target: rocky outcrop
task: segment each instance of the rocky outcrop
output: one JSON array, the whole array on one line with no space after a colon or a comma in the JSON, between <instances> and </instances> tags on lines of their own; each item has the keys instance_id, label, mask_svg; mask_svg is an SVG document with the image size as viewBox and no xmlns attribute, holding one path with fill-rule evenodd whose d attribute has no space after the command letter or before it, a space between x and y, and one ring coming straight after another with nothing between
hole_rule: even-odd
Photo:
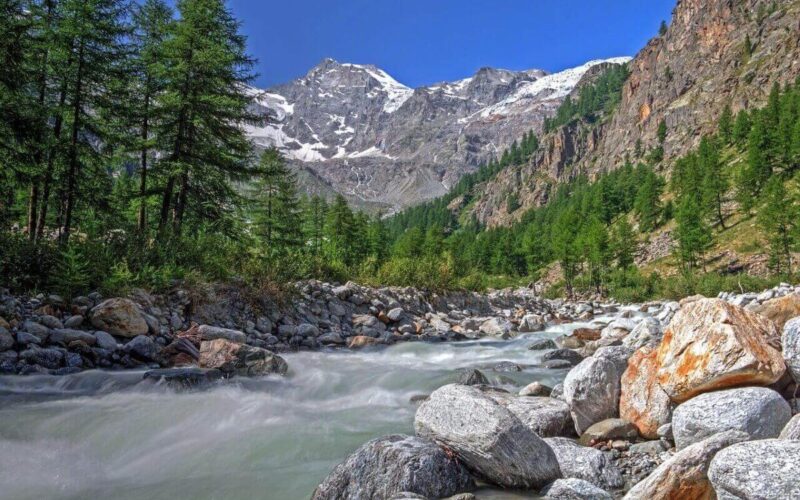
<instances>
[{"instance_id":1,"label":"rocky outcrop","mask_svg":"<svg viewBox=\"0 0 800 500\"><path fill-rule=\"evenodd\" d=\"M745 441L750 437L745 433L734 431L728 431L707 438L680 451L657 467L648 477L634 486L625 496L626 500L714 499L714 490L709 479L709 466L716 455L725 448L739 442Z\"/></svg>"},{"instance_id":2,"label":"rocky outcrop","mask_svg":"<svg viewBox=\"0 0 800 500\"><path fill-rule=\"evenodd\" d=\"M658 383L674 402L681 402L704 392L743 385L767 385L775 382L784 374L785 366L781 353L775 346L779 346L778 332L774 324L765 318L719 299L701 299L685 303L669 324L657 353Z\"/></svg>"},{"instance_id":3,"label":"rocky outcrop","mask_svg":"<svg viewBox=\"0 0 800 500\"><path fill-rule=\"evenodd\" d=\"M752 439L765 439L778 437L780 433L791 417L791 410L788 403L777 393L771 389L759 387L747 387L702 394L680 405L675 409L672 421L672 427L676 448L681 449L715 434L729 430L743 431Z\"/></svg>"},{"instance_id":4,"label":"rocky outcrop","mask_svg":"<svg viewBox=\"0 0 800 500\"><path fill-rule=\"evenodd\" d=\"M797 477L797 473L800 469L800 441L780 440L773 439L747 442L735 444L719 452L712 460L708 475L718 498L722 500L730 500L737 499L744 500L781 499L800 498L800 482Z\"/></svg>"},{"instance_id":5,"label":"rocky outcrop","mask_svg":"<svg viewBox=\"0 0 800 500\"><path fill-rule=\"evenodd\" d=\"M672 411L672 403L668 395L660 386L657 381L657 351L650 347L641 347L628 362L628 366L621 379L620 408L620 417L634 424L643 438L654 439L658 438L657 431L661 426L670 422Z\"/></svg>"},{"instance_id":6,"label":"rocky outcrop","mask_svg":"<svg viewBox=\"0 0 800 500\"><path fill-rule=\"evenodd\" d=\"M148 325L137 304L129 299L117 298L111 298L99 304L92 310L91 319L92 325L96 328L107 332L115 336L126 338L131 338L148 333Z\"/></svg>"},{"instance_id":7,"label":"rocky outcrop","mask_svg":"<svg viewBox=\"0 0 800 500\"><path fill-rule=\"evenodd\" d=\"M418 436L431 439L452 451L473 472L490 482L504 487L521 488L540 488L561 476L557 460L553 452L547 444L519 420L514 414L478 388L460 385L447 385L436 390L418 409L415 418L415 429Z\"/></svg>"},{"instance_id":8,"label":"rocky outcrop","mask_svg":"<svg viewBox=\"0 0 800 500\"><path fill-rule=\"evenodd\" d=\"M206 368L218 369L227 375L254 376L260 376L274 373L279 374L286 374L288 366L283 358L267 350L222 339L201 342L199 363L201 367Z\"/></svg>"},{"instance_id":9,"label":"rocky outcrop","mask_svg":"<svg viewBox=\"0 0 800 500\"><path fill-rule=\"evenodd\" d=\"M424 498L440 498L471 490L474 484L469 472L456 460L431 441L411 436L393 435L368 441L342 463L337 466L317 488L312 495L312 500L333 500L345 498L356 500L366 500L376 498L388 499L401 492L417 494Z\"/></svg>"}]
</instances>

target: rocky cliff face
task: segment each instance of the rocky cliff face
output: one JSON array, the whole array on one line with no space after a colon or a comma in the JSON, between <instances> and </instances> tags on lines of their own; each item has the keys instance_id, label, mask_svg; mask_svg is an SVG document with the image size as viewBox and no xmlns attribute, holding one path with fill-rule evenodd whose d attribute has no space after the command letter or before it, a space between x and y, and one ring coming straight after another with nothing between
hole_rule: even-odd
<instances>
[{"instance_id":1,"label":"rocky cliff face","mask_svg":"<svg viewBox=\"0 0 800 500\"><path fill-rule=\"evenodd\" d=\"M460 177L496 155L529 130L541 131L544 118L550 116L581 79L605 61L593 61L579 67L549 75L540 69L517 72L483 67L471 78L414 89L403 86L382 70L373 66L339 63L328 58L301 79L263 91L253 89L259 110L269 117L268 125L248 128L248 133L259 147L275 146L281 150L301 174L301 183L309 192L341 192L358 205L394 210L444 194ZM621 58L609 61L616 63L628 60Z\"/></svg>"},{"instance_id":2,"label":"rocky cliff face","mask_svg":"<svg viewBox=\"0 0 800 500\"><path fill-rule=\"evenodd\" d=\"M656 130L663 119L668 129L663 166L668 171L671 160L696 147L702 134L714 131L720 114L727 104L735 111L763 104L774 81L783 84L794 80L800 72L800 3L796 0L680 0L675 8L672 21L666 34L652 39L630 63L631 74L623 90L622 101L612 118L599 125L576 124L542 138L543 148L530 164L518 171L501 173L486 189L474 209L479 218L490 225L508 224L526 209L546 202L549 185L568 180L579 173L594 175L621 166L627 154L635 161L636 143L640 141L644 151L657 146ZM512 214L505 213L505 204L495 193L517 192L523 209ZM751 56L744 48L748 36L752 44Z\"/></svg>"}]
</instances>

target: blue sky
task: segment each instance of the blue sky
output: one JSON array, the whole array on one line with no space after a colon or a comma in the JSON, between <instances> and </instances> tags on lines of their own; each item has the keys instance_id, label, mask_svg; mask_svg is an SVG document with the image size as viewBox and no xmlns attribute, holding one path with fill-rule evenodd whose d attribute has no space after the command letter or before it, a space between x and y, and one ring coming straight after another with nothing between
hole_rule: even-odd
<instances>
[{"instance_id":1,"label":"blue sky","mask_svg":"<svg viewBox=\"0 0 800 500\"><path fill-rule=\"evenodd\" d=\"M635 54L657 31L661 20L669 20L676 0L293 0L229 0L230 6L243 24L251 54L259 59L257 85L265 87L301 76L326 56L344 62L374 64L384 69L401 82L412 87L467 77L484 65L516 70L538 68L554 71L578 65L593 59Z\"/></svg>"}]
</instances>

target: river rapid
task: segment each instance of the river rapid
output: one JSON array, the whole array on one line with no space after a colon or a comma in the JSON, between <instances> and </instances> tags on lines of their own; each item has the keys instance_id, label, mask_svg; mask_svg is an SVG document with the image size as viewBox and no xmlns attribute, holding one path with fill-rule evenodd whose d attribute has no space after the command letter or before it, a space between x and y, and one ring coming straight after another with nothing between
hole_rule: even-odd
<instances>
[{"instance_id":1,"label":"river rapid","mask_svg":"<svg viewBox=\"0 0 800 500\"><path fill-rule=\"evenodd\" d=\"M543 352L527 350L533 339L554 338L586 323L552 326L544 332L524 334L510 341L484 340L453 343L408 342L377 350L300 352L283 355L291 370L285 378L235 379L200 390L180 392L142 380L142 372L112 372L90 371L68 376L0 376L0 499L68 499L111 498L118 500L182 498L203 499L307 499L332 468L368 439L392 433L412 433L416 405L409 399L454 381L458 367L480 367L492 382L514 391L535 380L551 386L564 379L567 370L548 370L540 365ZM523 366L522 372L494 372L491 367L506 360ZM518 498L511 494L483 489L478 498Z\"/></svg>"}]
</instances>

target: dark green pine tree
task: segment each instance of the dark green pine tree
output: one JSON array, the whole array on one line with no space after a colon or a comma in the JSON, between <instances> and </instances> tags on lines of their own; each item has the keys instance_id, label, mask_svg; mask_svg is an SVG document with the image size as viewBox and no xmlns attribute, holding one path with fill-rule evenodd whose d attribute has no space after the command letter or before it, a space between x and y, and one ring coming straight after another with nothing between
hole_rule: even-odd
<instances>
[{"instance_id":1,"label":"dark green pine tree","mask_svg":"<svg viewBox=\"0 0 800 500\"><path fill-rule=\"evenodd\" d=\"M686 272L692 272L699 264L705 268L704 256L712 242L710 229L705 222L701 207L694 196L686 195L680 199L676 213L678 246L680 258Z\"/></svg>"},{"instance_id":2,"label":"dark green pine tree","mask_svg":"<svg viewBox=\"0 0 800 500\"><path fill-rule=\"evenodd\" d=\"M748 137L746 162L741 169L737 183L737 196L743 210L748 211L752 209L759 194L764 185L771 175L772 171L768 158L768 137L764 118L760 114L754 120Z\"/></svg>"},{"instance_id":3,"label":"dark green pine tree","mask_svg":"<svg viewBox=\"0 0 800 500\"><path fill-rule=\"evenodd\" d=\"M721 113L718 125L719 136L725 145L730 145L733 139L734 119L730 105L726 105Z\"/></svg>"},{"instance_id":4,"label":"dark green pine tree","mask_svg":"<svg viewBox=\"0 0 800 500\"><path fill-rule=\"evenodd\" d=\"M662 20L659 29L659 36L663 36L667 34L668 28L666 21Z\"/></svg>"},{"instance_id":5,"label":"dark green pine tree","mask_svg":"<svg viewBox=\"0 0 800 500\"><path fill-rule=\"evenodd\" d=\"M325 224L328 208L326 200L318 195L315 195L306 201L304 212L304 232L307 236L309 253L316 266L319 264L319 260L322 254L323 246L325 239Z\"/></svg>"},{"instance_id":6,"label":"dark green pine tree","mask_svg":"<svg viewBox=\"0 0 800 500\"><path fill-rule=\"evenodd\" d=\"M354 214L348 205L346 200L342 195L338 194L329 208L326 226L326 253L329 259L347 266L352 266L355 262L354 241L357 236L354 229Z\"/></svg>"},{"instance_id":7,"label":"dark green pine tree","mask_svg":"<svg viewBox=\"0 0 800 500\"><path fill-rule=\"evenodd\" d=\"M626 217L622 217L614 226L611 239L611 252L618 268L623 270L627 270L634 265L635 257L638 247L636 236L631 225L628 221Z\"/></svg>"},{"instance_id":8,"label":"dark green pine tree","mask_svg":"<svg viewBox=\"0 0 800 500\"><path fill-rule=\"evenodd\" d=\"M737 114L733 129L733 139L734 143L741 147L746 145L751 129L751 122L749 113L745 110L742 110Z\"/></svg>"},{"instance_id":9,"label":"dark green pine tree","mask_svg":"<svg viewBox=\"0 0 800 500\"><path fill-rule=\"evenodd\" d=\"M698 154L702 174L701 197L703 208L707 218L719 224L721 228L725 229L725 220L723 212L723 207L728 189L728 182L727 177L722 167L719 150L715 140L704 137L699 145Z\"/></svg>"},{"instance_id":10,"label":"dark green pine tree","mask_svg":"<svg viewBox=\"0 0 800 500\"><path fill-rule=\"evenodd\" d=\"M172 36L163 45L165 88L159 99L160 124L157 131L159 146L166 156L159 164L159 174L166 179L163 188L159 226L163 234L171 217L175 234L179 234L188 211L192 211L197 220L218 220L225 217L239 199L230 183L247 179L255 172L250 168L252 147L242 127L242 123L256 123L260 119L249 110L253 97L247 89L254 76L251 72L254 62L245 52L245 37L239 33L239 25L222 0L178 0L177 7L180 15Z\"/></svg>"},{"instance_id":11,"label":"dark green pine tree","mask_svg":"<svg viewBox=\"0 0 800 500\"><path fill-rule=\"evenodd\" d=\"M258 166L258 172L255 183L255 199L254 222L257 233L266 247L268 255L275 257L283 255L301 246L304 241L302 230L301 208L298 200L295 174L289 170L279 152L273 148L269 148L262 153Z\"/></svg>"},{"instance_id":12,"label":"dark green pine tree","mask_svg":"<svg viewBox=\"0 0 800 500\"><path fill-rule=\"evenodd\" d=\"M369 253L379 265L386 261L389 256L389 236L385 221L382 213L377 213L372 219L369 224L367 237L369 246Z\"/></svg>"},{"instance_id":13,"label":"dark green pine tree","mask_svg":"<svg viewBox=\"0 0 800 500\"><path fill-rule=\"evenodd\" d=\"M800 217L800 211L796 202L788 193L782 179L776 175L769 179L764 189L763 204L757 218L759 224L766 234L769 244L770 265L778 273L792 274L792 252L797 248L798 234L798 217Z\"/></svg>"},{"instance_id":14,"label":"dark green pine tree","mask_svg":"<svg viewBox=\"0 0 800 500\"><path fill-rule=\"evenodd\" d=\"M562 272L564 278L567 295L570 297L574 297L574 281L578 274L580 263L580 253L578 245L578 232L580 228L581 219L577 211L572 207L570 207L560 214L553 227L552 236L552 248L555 259L560 263Z\"/></svg>"},{"instance_id":15,"label":"dark green pine tree","mask_svg":"<svg viewBox=\"0 0 800 500\"><path fill-rule=\"evenodd\" d=\"M638 190L633 204L634 210L639 220L639 227L641 232L649 232L656 228L661 210L661 204L660 200L663 190L663 180L649 168L646 171Z\"/></svg>"}]
</instances>

